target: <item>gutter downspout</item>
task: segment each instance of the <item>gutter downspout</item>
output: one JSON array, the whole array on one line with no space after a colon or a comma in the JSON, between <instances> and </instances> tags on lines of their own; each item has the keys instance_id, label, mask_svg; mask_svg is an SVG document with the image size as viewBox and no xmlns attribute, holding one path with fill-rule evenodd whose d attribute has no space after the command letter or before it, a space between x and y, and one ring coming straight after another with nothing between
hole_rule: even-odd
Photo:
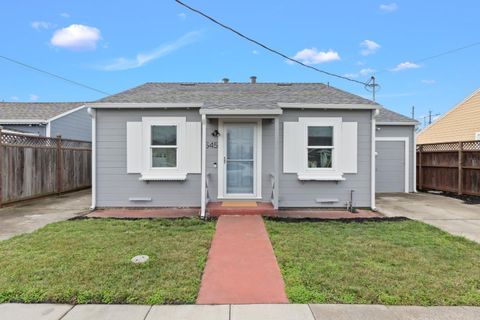
<instances>
[{"instance_id":1,"label":"gutter downspout","mask_svg":"<svg viewBox=\"0 0 480 320\"><path fill-rule=\"evenodd\" d=\"M376 117L379 113L379 109L376 109L372 111L371 123L371 209L374 210L376 209L375 196L376 188L375 184L376 176L376 121Z\"/></svg>"},{"instance_id":2,"label":"gutter downspout","mask_svg":"<svg viewBox=\"0 0 480 320\"><path fill-rule=\"evenodd\" d=\"M201 207L200 216L203 220L206 216L206 115L202 113L201 118L201 125L202 127L201 132L202 136L201 137L201 141L202 145L201 146Z\"/></svg>"},{"instance_id":3,"label":"gutter downspout","mask_svg":"<svg viewBox=\"0 0 480 320\"><path fill-rule=\"evenodd\" d=\"M96 110L90 107L88 107L87 111L90 116L92 119L92 146L91 159L92 165L91 178L92 188L91 205L90 209L93 210L96 208Z\"/></svg>"}]
</instances>

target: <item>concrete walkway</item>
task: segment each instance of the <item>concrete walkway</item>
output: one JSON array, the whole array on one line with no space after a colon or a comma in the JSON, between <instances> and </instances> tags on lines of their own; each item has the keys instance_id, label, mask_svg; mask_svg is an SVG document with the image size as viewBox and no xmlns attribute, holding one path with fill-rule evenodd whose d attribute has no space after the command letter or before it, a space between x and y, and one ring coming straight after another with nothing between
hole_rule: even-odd
<instances>
[{"instance_id":1,"label":"concrete walkway","mask_svg":"<svg viewBox=\"0 0 480 320\"><path fill-rule=\"evenodd\" d=\"M480 204L469 204L465 203L461 200L445 196L422 192L408 194L404 193L378 194L376 200L377 210L387 216L403 216L430 224L452 234L465 237L466 238L480 243Z\"/></svg>"},{"instance_id":2,"label":"concrete walkway","mask_svg":"<svg viewBox=\"0 0 480 320\"><path fill-rule=\"evenodd\" d=\"M161 305L157 306L135 305L80 305L76 306L44 304L0 304L0 319L5 320L153 320L357 320L474 320L480 319L480 307L428 307L406 306L358 305L301 305L287 304L265 305Z\"/></svg>"},{"instance_id":3,"label":"concrete walkway","mask_svg":"<svg viewBox=\"0 0 480 320\"><path fill-rule=\"evenodd\" d=\"M209 253L198 297L197 304L234 304L269 303L288 303L285 291L284 284L262 217L257 215L255 216L221 216L216 225L216 230Z\"/></svg>"},{"instance_id":4,"label":"concrete walkway","mask_svg":"<svg viewBox=\"0 0 480 320\"><path fill-rule=\"evenodd\" d=\"M31 232L40 228L50 223L69 219L76 216L83 214L89 211L91 193L91 189L64 194L60 196L52 196L44 198L22 202L13 205L0 208L0 240L5 240L19 234Z\"/></svg>"}]
</instances>

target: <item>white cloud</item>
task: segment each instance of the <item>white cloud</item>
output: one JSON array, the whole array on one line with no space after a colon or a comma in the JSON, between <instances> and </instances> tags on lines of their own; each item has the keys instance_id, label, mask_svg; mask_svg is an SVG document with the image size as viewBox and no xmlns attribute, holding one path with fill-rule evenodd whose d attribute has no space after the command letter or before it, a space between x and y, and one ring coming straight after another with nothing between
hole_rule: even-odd
<instances>
[{"instance_id":1,"label":"white cloud","mask_svg":"<svg viewBox=\"0 0 480 320\"><path fill-rule=\"evenodd\" d=\"M381 11L386 12L392 12L397 11L399 7L398 7L397 3L391 3L387 4L381 4L379 7Z\"/></svg>"},{"instance_id":2,"label":"white cloud","mask_svg":"<svg viewBox=\"0 0 480 320\"><path fill-rule=\"evenodd\" d=\"M113 62L100 68L106 71L114 71L131 69L140 67L151 61L165 56L183 47L199 40L200 37L203 32L201 31L194 31L184 35L176 40L170 43L165 44L150 52L146 53L139 53L133 58L127 58L121 57L114 60Z\"/></svg>"},{"instance_id":3,"label":"white cloud","mask_svg":"<svg viewBox=\"0 0 480 320\"><path fill-rule=\"evenodd\" d=\"M340 56L339 56L338 52L334 51L331 49L325 52L319 51L315 48L306 48L296 53L293 58L298 60L306 64L319 64L332 61L340 60Z\"/></svg>"},{"instance_id":4,"label":"white cloud","mask_svg":"<svg viewBox=\"0 0 480 320\"><path fill-rule=\"evenodd\" d=\"M178 16L180 19L185 20L187 16L186 13L182 13L184 12L180 13L179 12Z\"/></svg>"},{"instance_id":5,"label":"white cloud","mask_svg":"<svg viewBox=\"0 0 480 320\"><path fill-rule=\"evenodd\" d=\"M10 100L11 99L13 101L18 101L19 100L18 96L11 96Z\"/></svg>"},{"instance_id":6,"label":"white cloud","mask_svg":"<svg viewBox=\"0 0 480 320\"><path fill-rule=\"evenodd\" d=\"M403 62L397 65L395 68L391 69L391 71L396 72L409 69L415 69L420 68L420 65L411 62L405 61L407 62Z\"/></svg>"},{"instance_id":7,"label":"white cloud","mask_svg":"<svg viewBox=\"0 0 480 320\"><path fill-rule=\"evenodd\" d=\"M377 50L381 48L381 46L377 43L371 40L365 40L361 42L360 45L363 49L360 51L361 55L366 56L376 53Z\"/></svg>"},{"instance_id":8,"label":"white cloud","mask_svg":"<svg viewBox=\"0 0 480 320\"><path fill-rule=\"evenodd\" d=\"M65 28L56 31L51 39L51 44L55 46L75 50L92 50L96 49L97 43L101 38L100 30L94 27L83 25L77 24L73 24Z\"/></svg>"},{"instance_id":9,"label":"white cloud","mask_svg":"<svg viewBox=\"0 0 480 320\"><path fill-rule=\"evenodd\" d=\"M252 50L252 54L257 55L260 53L256 50Z\"/></svg>"},{"instance_id":10,"label":"white cloud","mask_svg":"<svg viewBox=\"0 0 480 320\"><path fill-rule=\"evenodd\" d=\"M55 26L55 25L49 22L43 21L35 21L31 22L31 27L34 29L38 30L54 28Z\"/></svg>"},{"instance_id":11,"label":"white cloud","mask_svg":"<svg viewBox=\"0 0 480 320\"><path fill-rule=\"evenodd\" d=\"M359 74L362 76L369 76L375 73L376 71L375 69L369 68L364 68L359 71Z\"/></svg>"},{"instance_id":12,"label":"white cloud","mask_svg":"<svg viewBox=\"0 0 480 320\"><path fill-rule=\"evenodd\" d=\"M356 73L348 73L343 75L346 77L351 78L358 78L359 75Z\"/></svg>"},{"instance_id":13,"label":"white cloud","mask_svg":"<svg viewBox=\"0 0 480 320\"><path fill-rule=\"evenodd\" d=\"M431 80L428 79L420 81L424 84L431 85L436 83L436 80Z\"/></svg>"},{"instance_id":14,"label":"white cloud","mask_svg":"<svg viewBox=\"0 0 480 320\"><path fill-rule=\"evenodd\" d=\"M35 94L30 94L30 101L37 101L39 98L39 96Z\"/></svg>"},{"instance_id":15,"label":"white cloud","mask_svg":"<svg viewBox=\"0 0 480 320\"><path fill-rule=\"evenodd\" d=\"M61 15L60 16L64 18L69 18L72 16L68 13L64 12L59 14Z\"/></svg>"}]
</instances>

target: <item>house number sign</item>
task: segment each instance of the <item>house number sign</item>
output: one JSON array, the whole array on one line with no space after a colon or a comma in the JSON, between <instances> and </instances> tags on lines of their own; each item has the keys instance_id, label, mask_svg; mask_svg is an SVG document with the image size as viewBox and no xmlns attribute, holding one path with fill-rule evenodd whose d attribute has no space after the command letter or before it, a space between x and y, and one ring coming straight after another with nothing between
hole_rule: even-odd
<instances>
[{"instance_id":1,"label":"house number sign","mask_svg":"<svg viewBox=\"0 0 480 320\"><path fill-rule=\"evenodd\" d=\"M218 142L214 141L216 142L211 142L207 141L207 143L206 148L209 149L218 149Z\"/></svg>"}]
</instances>

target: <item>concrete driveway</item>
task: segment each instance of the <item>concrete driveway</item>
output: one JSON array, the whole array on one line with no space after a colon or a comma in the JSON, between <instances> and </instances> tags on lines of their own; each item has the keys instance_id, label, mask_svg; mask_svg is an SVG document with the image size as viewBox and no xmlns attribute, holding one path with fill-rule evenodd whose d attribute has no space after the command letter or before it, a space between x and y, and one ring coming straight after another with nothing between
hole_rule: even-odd
<instances>
[{"instance_id":1,"label":"concrete driveway","mask_svg":"<svg viewBox=\"0 0 480 320\"><path fill-rule=\"evenodd\" d=\"M403 193L377 194L376 202L378 211L387 216L404 216L412 219L421 221L437 227L452 234L461 236L480 243L480 204L467 204L461 200L440 195L422 192L409 194Z\"/></svg>"},{"instance_id":2,"label":"concrete driveway","mask_svg":"<svg viewBox=\"0 0 480 320\"><path fill-rule=\"evenodd\" d=\"M91 189L64 194L60 196L53 196L45 198L23 202L10 206L0 208L0 240L4 240L19 234L31 232L44 226L50 223L69 219L73 217L85 214L89 211L91 195Z\"/></svg>"}]
</instances>

